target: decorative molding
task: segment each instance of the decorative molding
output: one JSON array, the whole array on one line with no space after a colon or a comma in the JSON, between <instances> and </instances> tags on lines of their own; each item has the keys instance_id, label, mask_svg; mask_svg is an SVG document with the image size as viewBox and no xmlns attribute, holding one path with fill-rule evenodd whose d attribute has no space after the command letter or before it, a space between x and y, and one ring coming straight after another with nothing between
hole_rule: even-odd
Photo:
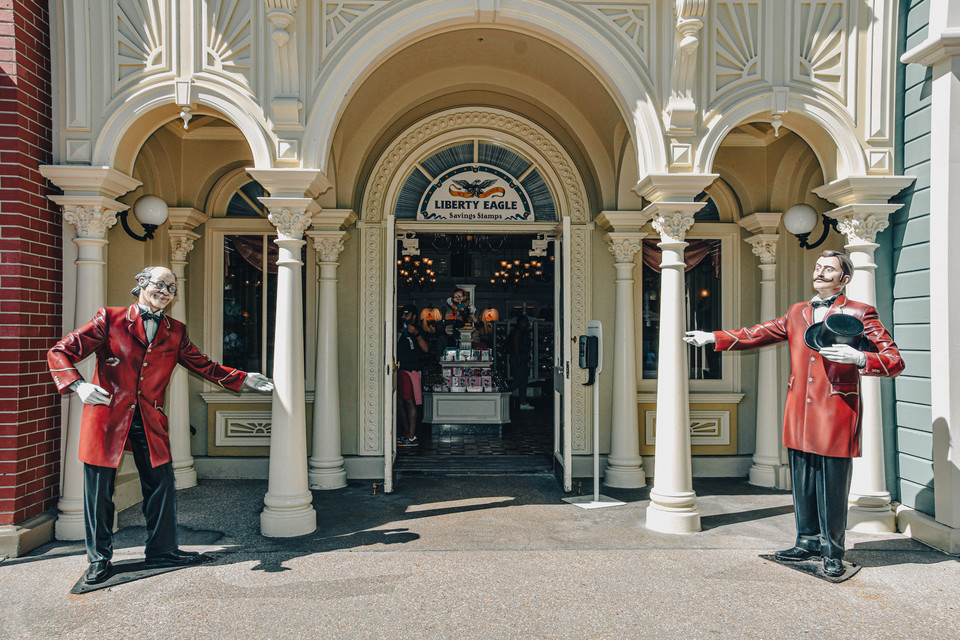
<instances>
[{"instance_id":1,"label":"decorative molding","mask_svg":"<svg viewBox=\"0 0 960 640\"><path fill-rule=\"evenodd\" d=\"M116 0L114 5L115 39L114 59L116 72L114 86L122 84L135 75L169 70L169 58L168 25L171 19L170 12L170 2L163 0Z\"/></svg>"},{"instance_id":2,"label":"decorative molding","mask_svg":"<svg viewBox=\"0 0 960 640\"><path fill-rule=\"evenodd\" d=\"M649 53L651 49L651 36L655 27L652 18L652 6L646 3L625 4L602 3L585 5L590 9L597 13L607 21L613 24L616 29L622 33L642 62L645 67L649 68Z\"/></svg>"},{"instance_id":3,"label":"decorative molding","mask_svg":"<svg viewBox=\"0 0 960 640\"><path fill-rule=\"evenodd\" d=\"M651 221L652 227L660 234L662 242L683 242L687 231L694 225L694 213L674 213L655 217Z\"/></svg>"},{"instance_id":4,"label":"decorative molding","mask_svg":"<svg viewBox=\"0 0 960 640\"><path fill-rule=\"evenodd\" d=\"M670 96L664 114L664 122L669 133L676 135L693 135L698 108L694 94L696 84L698 52L700 42L699 33L703 26L703 20L706 10L706 0L675 0L676 30Z\"/></svg>"},{"instance_id":5,"label":"decorative molding","mask_svg":"<svg viewBox=\"0 0 960 640\"><path fill-rule=\"evenodd\" d=\"M722 410L690 410L690 432L691 446L708 446L727 445L731 444L730 412ZM654 446L656 442L656 411L644 411L644 443L649 446Z\"/></svg>"},{"instance_id":6,"label":"decorative molding","mask_svg":"<svg viewBox=\"0 0 960 640\"><path fill-rule=\"evenodd\" d=\"M171 262L186 262L187 255L193 250L195 241L201 237L200 234L191 231L170 229L168 232L170 242L171 258Z\"/></svg>"},{"instance_id":7,"label":"decorative molding","mask_svg":"<svg viewBox=\"0 0 960 640\"><path fill-rule=\"evenodd\" d=\"M571 288L571 336L584 335L591 312L590 287L590 254L591 232L586 225L571 225L571 238L562 240L570 243L571 283L563 283ZM586 380L586 371L574 366L572 371L571 432L572 453L576 455L589 453L593 450L590 445L592 430L592 414L590 408L591 402L588 398L588 387L582 385Z\"/></svg>"},{"instance_id":8,"label":"decorative molding","mask_svg":"<svg viewBox=\"0 0 960 640\"><path fill-rule=\"evenodd\" d=\"M751 245L753 254L760 259L761 264L776 264L777 247L779 236L776 234L759 234L746 238L744 241Z\"/></svg>"},{"instance_id":9,"label":"decorative molding","mask_svg":"<svg viewBox=\"0 0 960 640\"><path fill-rule=\"evenodd\" d=\"M744 84L762 80L761 61L764 12L764 5L758 0L748 1L717 1L714 6L713 15L713 45L711 54L713 61L713 67L711 75L712 88L711 97L712 101Z\"/></svg>"},{"instance_id":10,"label":"decorative molding","mask_svg":"<svg viewBox=\"0 0 960 640\"><path fill-rule=\"evenodd\" d=\"M361 427L359 447L362 454L383 454L383 440L384 418L382 414L384 386L383 328L382 258L384 251L384 230L378 223L361 226L361 279L360 314L362 325L360 332L361 380L359 395Z\"/></svg>"},{"instance_id":11,"label":"decorative molding","mask_svg":"<svg viewBox=\"0 0 960 640\"><path fill-rule=\"evenodd\" d=\"M639 238L625 238L618 234L610 233L606 238L609 242L608 250L615 256L616 263L633 263L635 255L641 251L642 247L642 236Z\"/></svg>"},{"instance_id":12,"label":"decorative molding","mask_svg":"<svg viewBox=\"0 0 960 640\"><path fill-rule=\"evenodd\" d=\"M381 155L365 194L363 208L364 219L371 222L381 220L385 206L384 199L398 169L414 150L430 138L459 129L472 128L482 128L519 137L537 149L547 160L562 182L563 193L557 195L561 199L566 199L567 213L573 223L584 223L588 221L585 191L577 170L567 158L566 154L542 128L530 122L500 110L454 110L421 122L396 141Z\"/></svg>"},{"instance_id":13,"label":"decorative molding","mask_svg":"<svg viewBox=\"0 0 960 640\"><path fill-rule=\"evenodd\" d=\"M249 88L253 87L253 69L256 60L255 43L255 35L258 31L254 21L254 4L248 0L221 0L202 3L203 27L203 52L202 69L225 75Z\"/></svg>"},{"instance_id":14,"label":"decorative molding","mask_svg":"<svg viewBox=\"0 0 960 640\"><path fill-rule=\"evenodd\" d=\"M298 48L292 38L295 31L297 0L266 0L267 7L266 16L273 26L272 39L273 68L270 79L272 88L271 110L273 118L273 130L299 129L301 125L300 118L302 103L299 98L300 87ZM284 158L285 154L278 151L278 157ZM292 159L297 158L295 152Z\"/></svg>"},{"instance_id":15,"label":"decorative molding","mask_svg":"<svg viewBox=\"0 0 960 640\"><path fill-rule=\"evenodd\" d=\"M278 229L278 233L282 236L293 239L301 239L304 233L311 223L311 216L307 213L305 208L294 209L285 207L279 207L275 208L264 202L268 207L270 211L267 219ZM260 201L267 200L267 198L261 198Z\"/></svg>"},{"instance_id":16,"label":"decorative molding","mask_svg":"<svg viewBox=\"0 0 960 640\"><path fill-rule=\"evenodd\" d=\"M796 3L793 25L795 42L795 58L794 79L809 83L834 95L843 105L847 106L847 79L849 75L847 68L850 13L849 3L844 0L811 0Z\"/></svg>"},{"instance_id":17,"label":"decorative molding","mask_svg":"<svg viewBox=\"0 0 960 640\"><path fill-rule=\"evenodd\" d=\"M866 213L861 212L836 216L838 231L847 237L849 245L856 245L866 243L871 244L875 243L877 235L889 226L888 213Z\"/></svg>"},{"instance_id":18,"label":"decorative molding","mask_svg":"<svg viewBox=\"0 0 960 640\"><path fill-rule=\"evenodd\" d=\"M272 415L271 410L249 411L224 411L218 410L216 414L215 433L215 445L219 447L245 447L258 446L269 447L272 428Z\"/></svg>"},{"instance_id":19,"label":"decorative molding","mask_svg":"<svg viewBox=\"0 0 960 640\"><path fill-rule=\"evenodd\" d=\"M125 211L128 207L121 205L116 208L110 208L100 205L63 204L63 219L77 228L77 237L96 238L105 238L107 230L116 224L118 211ZM57 199L52 198L56 203Z\"/></svg>"},{"instance_id":20,"label":"decorative molding","mask_svg":"<svg viewBox=\"0 0 960 640\"><path fill-rule=\"evenodd\" d=\"M307 234L314 240L314 248L321 262L336 263L344 248L344 241L347 236L346 232L334 233L328 233L308 232Z\"/></svg>"},{"instance_id":21,"label":"decorative molding","mask_svg":"<svg viewBox=\"0 0 960 640\"><path fill-rule=\"evenodd\" d=\"M361 18L366 17L373 11L387 4L390 0L375 0L344 2L332 2L327 0L323 2L321 7L318 11L321 29L322 47L322 56L325 57L344 37L347 32L355 26Z\"/></svg>"}]
</instances>

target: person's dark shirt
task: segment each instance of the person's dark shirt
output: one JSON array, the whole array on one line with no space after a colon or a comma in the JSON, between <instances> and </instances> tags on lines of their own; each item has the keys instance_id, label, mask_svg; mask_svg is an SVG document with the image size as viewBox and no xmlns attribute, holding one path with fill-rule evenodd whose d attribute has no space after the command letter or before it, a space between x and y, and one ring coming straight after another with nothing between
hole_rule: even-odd
<instances>
[{"instance_id":1,"label":"person's dark shirt","mask_svg":"<svg viewBox=\"0 0 960 640\"><path fill-rule=\"evenodd\" d=\"M408 334L405 326L398 338L397 347L397 358L400 370L411 371L420 371L421 367L422 351L419 346L417 337Z\"/></svg>"}]
</instances>

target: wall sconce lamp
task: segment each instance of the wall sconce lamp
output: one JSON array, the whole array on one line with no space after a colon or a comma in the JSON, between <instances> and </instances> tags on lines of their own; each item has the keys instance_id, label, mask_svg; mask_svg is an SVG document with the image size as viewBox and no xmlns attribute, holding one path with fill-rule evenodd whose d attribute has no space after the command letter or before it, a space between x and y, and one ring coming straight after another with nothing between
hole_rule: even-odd
<instances>
[{"instance_id":1,"label":"wall sconce lamp","mask_svg":"<svg viewBox=\"0 0 960 640\"><path fill-rule=\"evenodd\" d=\"M153 238L154 231L168 219L168 206L160 197L152 195L146 195L139 198L132 207L134 215L143 228L143 235L134 233L127 222L128 211L123 211L118 214L122 227L127 234L134 239L143 242Z\"/></svg>"},{"instance_id":2,"label":"wall sconce lamp","mask_svg":"<svg viewBox=\"0 0 960 640\"><path fill-rule=\"evenodd\" d=\"M820 246L825 240L831 228L837 231L837 220L823 214L819 214L822 220L823 230L819 239L812 243L808 243L808 237L815 227L818 214L812 207L806 204L796 204L786 211L783 217L783 223L786 230L797 237L801 248L810 249Z\"/></svg>"}]
</instances>

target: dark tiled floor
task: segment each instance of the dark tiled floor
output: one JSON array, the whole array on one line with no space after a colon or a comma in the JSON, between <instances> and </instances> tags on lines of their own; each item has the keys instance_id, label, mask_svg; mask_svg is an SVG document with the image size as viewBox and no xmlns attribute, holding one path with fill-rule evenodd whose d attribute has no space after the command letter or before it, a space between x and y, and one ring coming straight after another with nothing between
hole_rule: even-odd
<instances>
[{"instance_id":1,"label":"dark tiled floor","mask_svg":"<svg viewBox=\"0 0 960 640\"><path fill-rule=\"evenodd\" d=\"M532 400L536 410L522 411L515 407L511 407L511 422L499 428L495 425L479 425L467 427L466 432L458 432L457 425L452 425L448 428L438 428L441 433L434 433L433 425L422 423L418 429L419 448L398 447L398 464L406 457L433 457L466 456L470 457L525 456L550 456L553 451L554 430L552 398Z\"/></svg>"}]
</instances>

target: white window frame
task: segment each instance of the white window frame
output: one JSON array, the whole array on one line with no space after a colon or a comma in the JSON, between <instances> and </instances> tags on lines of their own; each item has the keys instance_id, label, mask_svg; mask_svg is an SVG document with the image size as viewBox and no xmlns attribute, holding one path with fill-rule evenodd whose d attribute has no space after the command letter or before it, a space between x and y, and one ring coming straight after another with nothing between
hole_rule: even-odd
<instances>
[{"instance_id":1,"label":"white window frame","mask_svg":"<svg viewBox=\"0 0 960 640\"><path fill-rule=\"evenodd\" d=\"M713 239L721 241L721 263L722 327L714 327L713 330L740 327L741 308L741 279L740 275L742 228L734 223L696 222L684 237L689 240ZM741 385L741 358L722 356L722 378L713 380L689 380L690 393L727 393L737 391ZM642 279L639 275L635 279L635 310L637 338L636 347L638 390L640 394L656 393L657 380L642 378L643 350L643 335L642 308L643 300ZM647 239L658 240L656 233L652 233ZM638 264L638 269L643 269L642 264Z\"/></svg>"}]
</instances>

